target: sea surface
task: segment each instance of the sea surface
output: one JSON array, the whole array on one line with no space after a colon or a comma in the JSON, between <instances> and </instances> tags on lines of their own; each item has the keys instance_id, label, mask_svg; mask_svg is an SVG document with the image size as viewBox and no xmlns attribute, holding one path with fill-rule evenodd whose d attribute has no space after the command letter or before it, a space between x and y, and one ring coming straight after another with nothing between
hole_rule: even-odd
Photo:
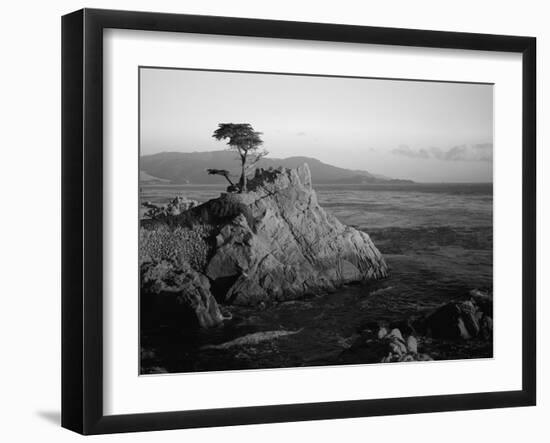
<instances>
[{"instance_id":1,"label":"sea surface","mask_svg":"<svg viewBox=\"0 0 550 443\"><path fill-rule=\"evenodd\" d=\"M345 352L361 330L374 322L380 324L396 322L434 309L449 301L466 299L470 290L476 288L492 290L493 242L493 201L491 184L408 184L399 185L314 185L320 205L344 223L368 233L385 258L390 268L391 276L384 280L367 284L346 286L337 292L262 308L224 307L225 312L234 316L223 327L208 331L181 331L168 328L142 332L142 373L311 366L371 362ZM180 195L203 202L219 195L224 186L184 185L157 186L143 185L140 200L166 204L173 196ZM425 342L420 348L437 359L492 357L492 346L476 343ZM224 349L204 349L209 346L222 344L246 335L267 331L298 332L293 334Z\"/></svg>"}]
</instances>

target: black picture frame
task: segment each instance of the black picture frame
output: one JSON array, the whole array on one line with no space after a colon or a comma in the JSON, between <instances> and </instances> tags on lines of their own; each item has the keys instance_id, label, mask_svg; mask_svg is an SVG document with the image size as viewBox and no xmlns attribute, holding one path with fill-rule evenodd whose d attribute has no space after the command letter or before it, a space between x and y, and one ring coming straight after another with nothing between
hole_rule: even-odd
<instances>
[{"instance_id":1,"label":"black picture frame","mask_svg":"<svg viewBox=\"0 0 550 443\"><path fill-rule=\"evenodd\" d=\"M62 20L62 426L83 434L96 434L311 420L525 406L536 405L536 85L536 38L527 37L432 31L207 16L83 9L64 16ZM509 52L522 54L523 77L522 92L523 224L522 291L522 390L493 392L299 404L289 404L123 415L103 415L102 275L103 257L102 201L103 119L103 30L109 28L324 41Z\"/></svg>"}]
</instances>

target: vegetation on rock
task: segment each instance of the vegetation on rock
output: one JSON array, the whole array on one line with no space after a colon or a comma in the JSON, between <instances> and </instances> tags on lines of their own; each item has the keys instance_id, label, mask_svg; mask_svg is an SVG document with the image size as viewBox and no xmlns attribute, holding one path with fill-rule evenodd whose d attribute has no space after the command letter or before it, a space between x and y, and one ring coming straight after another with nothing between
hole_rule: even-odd
<instances>
[{"instance_id":1,"label":"vegetation on rock","mask_svg":"<svg viewBox=\"0 0 550 443\"><path fill-rule=\"evenodd\" d=\"M260 148L263 143L261 137L262 133L255 131L249 123L220 123L212 136L218 140L226 140L230 148L238 153L241 169L241 173L238 185L238 191L241 193L247 191L247 174L260 160L268 154L266 150L260 151ZM230 183L232 187L236 186L228 179L229 172L225 170L218 170L210 169L208 173L213 174L223 175Z\"/></svg>"}]
</instances>

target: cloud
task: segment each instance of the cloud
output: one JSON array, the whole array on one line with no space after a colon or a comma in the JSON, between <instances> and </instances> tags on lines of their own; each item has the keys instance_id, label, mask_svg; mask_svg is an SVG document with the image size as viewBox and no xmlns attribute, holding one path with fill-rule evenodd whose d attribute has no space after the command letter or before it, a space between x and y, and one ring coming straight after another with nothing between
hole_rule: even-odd
<instances>
[{"instance_id":1,"label":"cloud","mask_svg":"<svg viewBox=\"0 0 550 443\"><path fill-rule=\"evenodd\" d=\"M479 144L473 145L473 147L476 151L481 161L488 161L492 162L493 158L493 144L491 143L483 143Z\"/></svg>"},{"instance_id":2,"label":"cloud","mask_svg":"<svg viewBox=\"0 0 550 443\"><path fill-rule=\"evenodd\" d=\"M473 161L492 162L493 158L493 143L481 143L470 145L458 145L446 150L438 147L432 147L427 150L423 148L418 150L414 150L405 145L400 145L398 148L391 150L392 154L405 156L410 158L431 159L435 159L443 161Z\"/></svg>"},{"instance_id":3,"label":"cloud","mask_svg":"<svg viewBox=\"0 0 550 443\"><path fill-rule=\"evenodd\" d=\"M429 148L434 158L446 161L482 161L491 162L493 159L493 143L481 143L483 144L465 145L461 145L455 146L446 151L445 151L440 148Z\"/></svg>"},{"instance_id":4,"label":"cloud","mask_svg":"<svg viewBox=\"0 0 550 443\"><path fill-rule=\"evenodd\" d=\"M298 131L300 132L296 132L295 135L298 136L302 137L307 135L306 132L302 131Z\"/></svg>"},{"instance_id":5,"label":"cloud","mask_svg":"<svg viewBox=\"0 0 550 443\"><path fill-rule=\"evenodd\" d=\"M411 149L408 145L400 145L399 147L392 150L391 152L396 155L399 155L412 158L419 158L426 159L430 156L427 150L424 149L416 150Z\"/></svg>"}]
</instances>

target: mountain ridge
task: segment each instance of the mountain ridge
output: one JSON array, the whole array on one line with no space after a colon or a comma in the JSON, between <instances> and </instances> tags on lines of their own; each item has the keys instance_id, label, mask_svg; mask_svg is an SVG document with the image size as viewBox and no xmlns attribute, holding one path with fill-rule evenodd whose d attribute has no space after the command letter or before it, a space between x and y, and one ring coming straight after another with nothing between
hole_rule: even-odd
<instances>
[{"instance_id":1,"label":"mountain ridge","mask_svg":"<svg viewBox=\"0 0 550 443\"><path fill-rule=\"evenodd\" d=\"M194 152L163 152L140 157L140 175L153 178L162 182L168 180L174 184L218 184L224 181L223 177L209 175L205 172L207 168L227 169L237 179L239 175L239 166L235 153L227 150ZM399 184L415 183L411 180L389 178L362 170L352 170L330 165L312 157L300 156L293 156L285 158L264 158L258 163L257 167L266 169L282 167L291 169L307 163L311 171L313 182L317 184L379 184L395 183ZM150 179L148 183L155 183Z\"/></svg>"}]
</instances>

